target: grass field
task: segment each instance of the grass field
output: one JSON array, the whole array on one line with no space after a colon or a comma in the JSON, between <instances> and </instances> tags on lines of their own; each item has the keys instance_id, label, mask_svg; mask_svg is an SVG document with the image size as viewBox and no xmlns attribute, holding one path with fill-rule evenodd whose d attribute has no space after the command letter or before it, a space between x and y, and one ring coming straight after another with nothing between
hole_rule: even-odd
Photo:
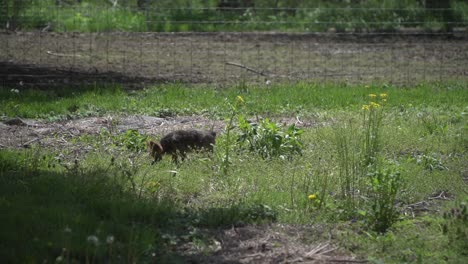
<instances>
[{"instance_id":1,"label":"grass field","mask_svg":"<svg viewBox=\"0 0 468 264\"><path fill-rule=\"evenodd\" d=\"M32 262L55 261L96 263L109 262L183 262L193 255L203 258L217 253L218 236L212 232L238 227L287 225L296 226L295 232L304 232L304 245L325 242L335 245L341 254L375 262L465 263L468 259L467 201L468 89L466 82L443 82L401 87L380 84L372 85L316 84L303 83L266 86L239 85L225 88L186 84L164 85L128 92L117 86L42 90L16 90L5 87L0 88L0 116L5 120L14 117L48 120L52 123L92 116L132 114L156 116L194 115L225 122L225 130L219 134L214 154L194 154L177 166L167 157L153 166L144 146L145 141L156 136L133 131L121 133L109 128L96 134L82 134L68 138L69 147L47 147L34 143L28 148L2 148L0 154L0 255L7 262ZM292 132L285 126L261 119L287 117L307 124ZM2 124L1 133L8 133L9 126ZM306 226L315 228L316 232L305 231ZM249 125L244 119L253 120L257 125ZM239 135L244 135L247 141L238 141Z\"/></svg>"},{"instance_id":2,"label":"grass field","mask_svg":"<svg viewBox=\"0 0 468 264\"><path fill-rule=\"evenodd\" d=\"M62 32L67 31L90 32L115 31L145 32L149 31L164 32L182 32L259 31L322 32L331 29L341 32L350 31L391 31L402 28L445 29L452 27L466 27L468 19L468 6L465 1L455 0L450 4L430 6L426 9L422 2L414 0L360 1L324 1L320 0L308 1L264 1L260 0L248 1L252 5L242 6L233 6L229 9L221 10L218 5L219 1L180 0L176 1L160 1L148 3L142 8L138 8L136 1L118 1L114 7L111 2L93 1L61 1L61 5L55 1L49 0L16 2L8 0L2 0L0 4L2 11L0 21L4 26L7 21L14 21L23 29L41 29L49 25L50 30Z\"/></svg>"}]
</instances>

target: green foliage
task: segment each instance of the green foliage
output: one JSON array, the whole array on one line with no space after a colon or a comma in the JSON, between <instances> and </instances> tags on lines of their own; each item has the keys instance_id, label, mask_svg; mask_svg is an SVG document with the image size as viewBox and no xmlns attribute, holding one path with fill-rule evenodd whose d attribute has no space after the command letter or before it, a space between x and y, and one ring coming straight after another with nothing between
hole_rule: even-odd
<instances>
[{"instance_id":1,"label":"green foliage","mask_svg":"<svg viewBox=\"0 0 468 264\"><path fill-rule=\"evenodd\" d=\"M126 132L115 137L115 141L119 142L120 143L129 150L136 152L140 152L146 150L146 142L148 138L146 135L140 134L139 130L130 129L126 131Z\"/></svg>"},{"instance_id":2,"label":"green foliage","mask_svg":"<svg viewBox=\"0 0 468 264\"><path fill-rule=\"evenodd\" d=\"M459 205L444 213L443 218L444 216L445 222L443 225L443 233L448 236L450 246L451 246L459 250L460 253L466 257L468 257L468 211L467 206L465 202L459 204Z\"/></svg>"},{"instance_id":3,"label":"green foliage","mask_svg":"<svg viewBox=\"0 0 468 264\"><path fill-rule=\"evenodd\" d=\"M419 114L418 112L418 116L423 125L425 129L427 134L431 135L435 133L443 133L447 130L448 122L443 120L442 118L435 113L434 112L430 113L424 112L420 112Z\"/></svg>"},{"instance_id":4,"label":"green foliage","mask_svg":"<svg viewBox=\"0 0 468 264\"><path fill-rule=\"evenodd\" d=\"M374 231L381 233L385 233L398 219L399 215L399 211L395 207L395 203L397 195L401 190L403 183L400 173L397 169L387 166L386 168L368 172L367 176L370 189L370 204L371 202L370 210L366 215L367 220Z\"/></svg>"},{"instance_id":5,"label":"green foliage","mask_svg":"<svg viewBox=\"0 0 468 264\"><path fill-rule=\"evenodd\" d=\"M422 165L425 169L430 171L437 170L447 170L448 168L444 165L440 159L433 155L421 154L422 155L417 155L413 158L411 159L413 160L418 164Z\"/></svg>"},{"instance_id":6,"label":"green foliage","mask_svg":"<svg viewBox=\"0 0 468 264\"><path fill-rule=\"evenodd\" d=\"M383 106L387 100L387 94L381 94L378 96L376 94L368 94L371 100L368 105L363 105L362 109L364 110L363 125L364 131L363 158L364 166L375 164L377 156L381 148L380 130L381 128L383 116ZM375 102L378 97L380 97L380 102Z\"/></svg>"},{"instance_id":7,"label":"green foliage","mask_svg":"<svg viewBox=\"0 0 468 264\"><path fill-rule=\"evenodd\" d=\"M267 119L261 120L258 124L254 123L253 124L244 118L240 116L238 126L240 130L240 134L238 140L242 147L245 147L246 149L259 155L264 159L269 159L275 157L291 158L296 154L301 154L303 148L303 144L300 140L300 135L304 132L293 124L285 128Z\"/></svg>"},{"instance_id":8,"label":"green foliage","mask_svg":"<svg viewBox=\"0 0 468 264\"><path fill-rule=\"evenodd\" d=\"M40 28L51 23L55 31L73 31L90 32L119 30L126 31L163 31L167 32L200 31L206 32L219 31L300 31L326 31L333 28L338 31L353 30L357 31L370 30L394 30L401 27L444 28L450 27L452 22L458 27L466 26L467 22L468 6L464 1L451 1L451 11L439 10L428 10L421 5L421 1L413 0L367 1L290 1L286 0L270 1L256 0L252 1L252 5L240 5L233 9L224 9L218 8L218 1L191 0L164 1L151 1L139 6L136 1L118 1L115 6L109 1L62 1L58 6L54 0L32 0L28 1L2 0L0 4L4 13L0 17L0 21L4 26L7 21L17 21L22 28Z\"/></svg>"},{"instance_id":9,"label":"green foliage","mask_svg":"<svg viewBox=\"0 0 468 264\"><path fill-rule=\"evenodd\" d=\"M235 128L234 124L235 120L238 116L241 108L244 103L244 99L240 96L236 96L236 101L232 104L228 102L227 103L230 107L230 114L226 121L227 121L225 128L225 136L223 141L219 141L219 145L221 145L221 149L223 149L223 153L221 158L222 164L221 162L221 167L224 174L227 175L229 167L231 163L230 157L231 158L230 154L234 146L234 140L232 136L232 132Z\"/></svg>"}]
</instances>

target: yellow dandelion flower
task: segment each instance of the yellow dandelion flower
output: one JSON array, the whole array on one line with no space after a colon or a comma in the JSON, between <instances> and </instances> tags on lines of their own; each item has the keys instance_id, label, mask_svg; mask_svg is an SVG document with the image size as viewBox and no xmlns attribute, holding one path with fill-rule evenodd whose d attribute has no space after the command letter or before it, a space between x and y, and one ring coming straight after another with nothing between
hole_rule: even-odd
<instances>
[{"instance_id":1,"label":"yellow dandelion flower","mask_svg":"<svg viewBox=\"0 0 468 264\"><path fill-rule=\"evenodd\" d=\"M380 106L380 104L374 102L370 102L370 107L373 108L379 108Z\"/></svg>"},{"instance_id":2,"label":"yellow dandelion flower","mask_svg":"<svg viewBox=\"0 0 468 264\"><path fill-rule=\"evenodd\" d=\"M237 102L241 104L244 103L244 99L239 95L238 97L237 95Z\"/></svg>"},{"instance_id":3,"label":"yellow dandelion flower","mask_svg":"<svg viewBox=\"0 0 468 264\"><path fill-rule=\"evenodd\" d=\"M369 110L369 105L363 105L362 108L362 110Z\"/></svg>"},{"instance_id":4,"label":"yellow dandelion flower","mask_svg":"<svg viewBox=\"0 0 468 264\"><path fill-rule=\"evenodd\" d=\"M381 93L380 96L382 98L387 98L388 96L389 95L385 93Z\"/></svg>"},{"instance_id":5,"label":"yellow dandelion flower","mask_svg":"<svg viewBox=\"0 0 468 264\"><path fill-rule=\"evenodd\" d=\"M378 96L375 94L369 94L369 97L371 98L375 98Z\"/></svg>"},{"instance_id":6,"label":"yellow dandelion flower","mask_svg":"<svg viewBox=\"0 0 468 264\"><path fill-rule=\"evenodd\" d=\"M314 200L318 197L317 196L316 194L310 194L308 197L308 199L313 200Z\"/></svg>"},{"instance_id":7,"label":"yellow dandelion flower","mask_svg":"<svg viewBox=\"0 0 468 264\"><path fill-rule=\"evenodd\" d=\"M385 102L388 100L384 98L380 101Z\"/></svg>"}]
</instances>

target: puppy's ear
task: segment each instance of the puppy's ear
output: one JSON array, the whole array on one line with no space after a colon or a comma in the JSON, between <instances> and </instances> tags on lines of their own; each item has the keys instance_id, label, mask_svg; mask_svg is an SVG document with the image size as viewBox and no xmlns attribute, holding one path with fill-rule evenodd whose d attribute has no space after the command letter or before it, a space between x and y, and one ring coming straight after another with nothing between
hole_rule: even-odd
<instances>
[{"instance_id":1,"label":"puppy's ear","mask_svg":"<svg viewBox=\"0 0 468 264\"><path fill-rule=\"evenodd\" d=\"M153 146L155 142L154 142L150 140L151 141L148 141L146 142L148 151L152 152Z\"/></svg>"},{"instance_id":2,"label":"puppy's ear","mask_svg":"<svg viewBox=\"0 0 468 264\"><path fill-rule=\"evenodd\" d=\"M163 154L164 150L162 146L159 142L153 142L154 146L153 144L153 147L157 153L162 154Z\"/></svg>"},{"instance_id":3,"label":"puppy's ear","mask_svg":"<svg viewBox=\"0 0 468 264\"><path fill-rule=\"evenodd\" d=\"M149 141L147 143L148 150L152 153L150 154L154 155L156 153L161 154L163 153L163 149L159 142Z\"/></svg>"}]
</instances>

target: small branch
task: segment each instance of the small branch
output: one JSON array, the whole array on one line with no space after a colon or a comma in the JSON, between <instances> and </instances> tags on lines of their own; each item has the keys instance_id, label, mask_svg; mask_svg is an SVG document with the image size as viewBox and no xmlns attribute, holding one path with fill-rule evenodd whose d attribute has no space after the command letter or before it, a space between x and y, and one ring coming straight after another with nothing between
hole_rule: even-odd
<instances>
[{"instance_id":1,"label":"small branch","mask_svg":"<svg viewBox=\"0 0 468 264\"><path fill-rule=\"evenodd\" d=\"M264 76L266 77L267 75L262 72L258 71L254 69L241 64L236 63L232 62L225 62L226 65L236 66L237 67L245 69L248 71L255 73L259 75Z\"/></svg>"},{"instance_id":2,"label":"small branch","mask_svg":"<svg viewBox=\"0 0 468 264\"><path fill-rule=\"evenodd\" d=\"M80 57L82 56L78 54L74 55L72 54L68 54L56 53L51 51L47 51L45 52L49 55L61 57Z\"/></svg>"},{"instance_id":3,"label":"small branch","mask_svg":"<svg viewBox=\"0 0 468 264\"><path fill-rule=\"evenodd\" d=\"M444 191L442 191L439 195L432 197L427 198L430 200L452 200L445 195L448 194Z\"/></svg>"}]
</instances>

